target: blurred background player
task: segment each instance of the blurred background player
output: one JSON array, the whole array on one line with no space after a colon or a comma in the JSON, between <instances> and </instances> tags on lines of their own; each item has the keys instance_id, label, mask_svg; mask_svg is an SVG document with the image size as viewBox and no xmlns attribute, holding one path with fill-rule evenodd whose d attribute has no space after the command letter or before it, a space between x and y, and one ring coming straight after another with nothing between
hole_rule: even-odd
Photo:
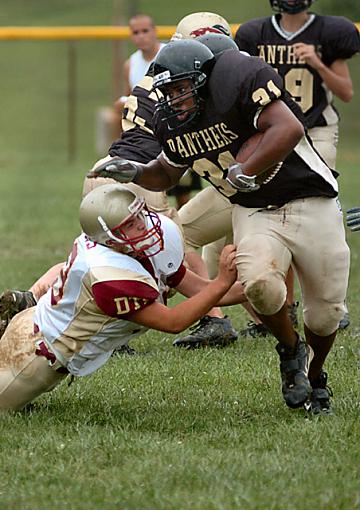
<instances>
[{"instance_id":1,"label":"blurred background player","mask_svg":"<svg viewBox=\"0 0 360 510\"><path fill-rule=\"evenodd\" d=\"M158 38L155 23L151 16L144 14L136 14L129 20L130 38L137 49L125 62L123 68L124 90L124 95L119 98L114 105L117 112L122 115L123 108L127 98L135 87L146 74L150 66L157 54L164 45Z\"/></svg>"},{"instance_id":2,"label":"blurred background player","mask_svg":"<svg viewBox=\"0 0 360 510\"><path fill-rule=\"evenodd\" d=\"M277 70L283 79L286 88L302 110L305 116L308 133L315 147L330 168L336 169L336 158L338 138L338 127L339 115L333 103L333 95L348 103L353 97L353 87L347 60L360 51L359 34L355 25L345 17L319 15L308 11L314 0L270 0L270 5L277 14L270 17L255 19L241 25L237 31L235 40L240 50L245 50L251 55L258 56ZM338 327L344 330L350 323L347 307L344 315Z\"/></svg>"}]
</instances>

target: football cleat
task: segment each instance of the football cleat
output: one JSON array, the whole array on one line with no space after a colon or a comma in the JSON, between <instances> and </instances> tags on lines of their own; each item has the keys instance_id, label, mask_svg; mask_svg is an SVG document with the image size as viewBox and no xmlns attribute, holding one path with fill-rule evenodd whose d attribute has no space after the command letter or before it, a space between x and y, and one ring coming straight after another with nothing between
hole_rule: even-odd
<instances>
[{"instance_id":1,"label":"football cleat","mask_svg":"<svg viewBox=\"0 0 360 510\"><path fill-rule=\"evenodd\" d=\"M10 290L3 292L0 296L0 339L3 334L7 326L13 317L18 313L28 308L32 307L36 305L36 301L31 291L24 291Z\"/></svg>"},{"instance_id":2,"label":"football cleat","mask_svg":"<svg viewBox=\"0 0 360 510\"><path fill-rule=\"evenodd\" d=\"M332 410L330 398L333 394L332 390L327 385L327 373L322 370L316 380L311 383L312 391L309 399L304 403L304 409L308 412L314 415L325 414L332 414Z\"/></svg>"},{"instance_id":3,"label":"football cleat","mask_svg":"<svg viewBox=\"0 0 360 510\"><path fill-rule=\"evenodd\" d=\"M272 334L269 329L265 325L261 323L257 324L254 322L250 321L245 329L241 330L238 334L242 337L249 338L265 337Z\"/></svg>"},{"instance_id":4,"label":"football cleat","mask_svg":"<svg viewBox=\"0 0 360 510\"><path fill-rule=\"evenodd\" d=\"M230 319L226 316L223 318L212 317L207 315L202 317L198 323L189 329L193 331L189 335L175 339L173 343L174 347L181 347L187 349L195 349L207 347L224 347L232 343L237 340L238 334L232 326Z\"/></svg>"},{"instance_id":5,"label":"football cleat","mask_svg":"<svg viewBox=\"0 0 360 510\"><path fill-rule=\"evenodd\" d=\"M349 313L347 312L345 312L342 318L339 323L339 329L342 330L346 329L350 324L350 320Z\"/></svg>"},{"instance_id":6,"label":"football cleat","mask_svg":"<svg viewBox=\"0 0 360 510\"><path fill-rule=\"evenodd\" d=\"M112 356L121 355L129 355L131 356L137 354L136 350L129 346L129 344L124 344L114 350Z\"/></svg>"},{"instance_id":7,"label":"football cleat","mask_svg":"<svg viewBox=\"0 0 360 510\"><path fill-rule=\"evenodd\" d=\"M297 408L302 406L309 399L312 389L308 377L308 370L313 354L312 350L298 335L298 341L295 349L281 344L276 345L276 349L280 357L280 370L282 382L282 392L286 405L291 408Z\"/></svg>"}]
</instances>

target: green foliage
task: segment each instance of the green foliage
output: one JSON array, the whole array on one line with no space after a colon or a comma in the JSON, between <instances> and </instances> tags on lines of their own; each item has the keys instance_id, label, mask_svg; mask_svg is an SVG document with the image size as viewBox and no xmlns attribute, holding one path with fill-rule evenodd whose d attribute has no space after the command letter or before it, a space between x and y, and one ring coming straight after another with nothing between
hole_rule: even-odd
<instances>
[{"instance_id":1,"label":"green foliage","mask_svg":"<svg viewBox=\"0 0 360 510\"><path fill-rule=\"evenodd\" d=\"M356 0L322 0L318 2L321 4L321 11L325 14L346 16L350 19L354 21L360 21L360 3ZM313 9L316 10L316 4Z\"/></svg>"}]
</instances>

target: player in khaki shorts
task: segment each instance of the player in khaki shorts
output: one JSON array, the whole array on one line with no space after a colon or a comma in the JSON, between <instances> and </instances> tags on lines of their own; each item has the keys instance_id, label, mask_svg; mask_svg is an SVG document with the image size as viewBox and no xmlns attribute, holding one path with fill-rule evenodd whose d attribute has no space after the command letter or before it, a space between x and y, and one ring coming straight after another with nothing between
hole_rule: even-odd
<instances>
[{"instance_id":1,"label":"player in khaki shorts","mask_svg":"<svg viewBox=\"0 0 360 510\"><path fill-rule=\"evenodd\" d=\"M204 45L195 40L170 43L159 53L154 63L154 86L161 90L155 121L155 133L163 151L159 157L145 166L117 158L95 170L93 177L111 177L121 182L135 182L149 189L167 189L177 182L189 166L205 179L233 204L233 230L237 248L238 277L244 287L246 297L279 342L276 348L279 355L283 397L289 408L304 406L313 412L330 412L331 406L323 365L335 339L339 322L343 314L349 270L349 249L346 243L341 212L337 205L338 188L334 174L317 153L304 133L301 112L284 88L282 80L272 68L257 58L247 57L235 50L226 51L216 60L213 53ZM295 332L287 312L285 276L291 264L296 268L302 292L306 342ZM242 164L237 161L241 146L256 134L258 142L251 155ZM318 389L324 390L320 399Z\"/></svg>"},{"instance_id":2,"label":"player in khaki shorts","mask_svg":"<svg viewBox=\"0 0 360 510\"><path fill-rule=\"evenodd\" d=\"M316 149L330 168L336 169L336 158L338 139L338 130L339 115L333 103L334 96L345 102L349 102L353 95L353 87L347 60L360 51L359 33L353 22L341 16L319 15L309 10L314 0L270 0L270 6L275 12L274 16L255 19L243 24L238 28L235 39L239 49L247 51L251 55L258 56L273 67L283 79L286 88L301 108L305 116L309 135ZM340 323L339 328L345 329L350 323L347 309ZM339 14L341 14L341 7L339 3Z\"/></svg>"},{"instance_id":3,"label":"player in khaki shorts","mask_svg":"<svg viewBox=\"0 0 360 510\"><path fill-rule=\"evenodd\" d=\"M81 376L89 375L105 364L115 349L150 328L171 333L179 332L195 322L214 305L227 305L241 302L244 298L241 285L236 280L235 249L233 245L227 246L222 254L218 279L208 282L185 268L182 262L184 256L182 239L178 228L174 222L147 209L144 200L119 184L111 184L98 187L87 194L80 205L80 221L83 232L75 241L68 259L56 281L40 299L36 306L23 310L11 320L0 342L0 411L20 409L43 393L51 390L68 375ZM165 305L168 287L174 287L189 298L171 309Z\"/></svg>"},{"instance_id":4,"label":"player in khaki shorts","mask_svg":"<svg viewBox=\"0 0 360 510\"><path fill-rule=\"evenodd\" d=\"M285 80L285 86L294 99L301 107L307 121L308 133L316 149L330 168L335 169L339 126L339 116L333 104L333 95L346 102L351 100L353 93L351 78L346 60L359 51L359 38L357 30L353 23L342 17L317 15L308 11L313 0L270 0L271 7L280 14L270 17L256 19L240 25L235 36L235 40L240 50L245 50L251 55L258 56L274 67ZM199 211L187 209L180 211L186 238L189 230L193 248L197 246L196 232L192 226L197 224L197 216L207 222L199 200ZM211 278L216 268L219 253L225 244L232 237L227 237L207 245L203 250L203 257L206 263ZM266 336L267 330L254 315L254 322L249 324L248 328L239 332L240 336ZM290 314L297 310L293 295L289 292L288 303ZM349 315L346 309L344 316L340 322L339 328L343 329L349 326ZM229 219L223 228L223 236L229 230L230 224ZM207 200L215 201L214 192L211 197L207 195ZM220 207L219 214L223 214L226 222L226 216ZM289 276L289 284L294 279ZM210 216L207 224L211 224ZM214 216L217 212L212 209Z\"/></svg>"}]
</instances>

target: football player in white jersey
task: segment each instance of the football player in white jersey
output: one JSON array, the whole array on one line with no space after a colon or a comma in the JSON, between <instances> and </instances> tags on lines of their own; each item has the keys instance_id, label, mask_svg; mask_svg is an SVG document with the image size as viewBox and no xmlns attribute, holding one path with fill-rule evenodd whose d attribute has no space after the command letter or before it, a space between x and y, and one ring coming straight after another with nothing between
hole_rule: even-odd
<instances>
[{"instance_id":1,"label":"football player in white jersey","mask_svg":"<svg viewBox=\"0 0 360 510\"><path fill-rule=\"evenodd\" d=\"M236 281L235 248L232 244L225 248L221 258L218 277L212 281L205 280L186 269L182 262L184 257L182 237L178 228L173 221L148 210L143 199L119 184L109 184L94 189L83 200L80 207L80 222L84 233L75 239L73 248L56 281L40 299L35 307L27 308L15 316L9 324L0 342L0 411L20 409L43 393L51 390L68 375L83 376L90 374L99 368L108 360L115 349L150 328L171 333L179 332L195 322L214 305L227 305L242 302L244 298L241 285ZM166 297L170 286L190 298L171 308L166 307Z\"/></svg>"}]
</instances>

